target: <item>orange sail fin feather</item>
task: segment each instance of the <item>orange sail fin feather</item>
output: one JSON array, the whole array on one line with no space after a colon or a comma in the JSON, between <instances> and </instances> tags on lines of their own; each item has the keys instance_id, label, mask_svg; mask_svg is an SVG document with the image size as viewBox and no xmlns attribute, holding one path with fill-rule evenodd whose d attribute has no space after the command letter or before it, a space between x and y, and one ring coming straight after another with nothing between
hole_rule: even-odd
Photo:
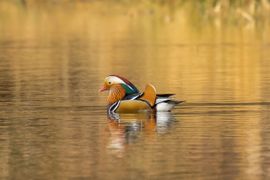
<instances>
[{"instance_id":1,"label":"orange sail fin feather","mask_svg":"<svg viewBox=\"0 0 270 180\"><path fill-rule=\"evenodd\" d=\"M156 98L156 91L153 85L151 84L147 84L144 92L140 98L141 99L147 101L150 105L152 108L155 104Z\"/></svg>"},{"instance_id":2,"label":"orange sail fin feather","mask_svg":"<svg viewBox=\"0 0 270 180\"><path fill-rule=\"evenodd\" d=\"M157 94L155 87L151 84L147 84L143 93L140 93L136 87L132 83L126 79L120 76L115 75L111 75L106 77L103 85L100 90L100 92L108 90L109 94L107 99L108 105L108 112L111 113L117 112L126 113L131 113L145 111L171 111L175 106L183 101L174 100L170 97L175 94Z\"/></svg>"}]
</instances>

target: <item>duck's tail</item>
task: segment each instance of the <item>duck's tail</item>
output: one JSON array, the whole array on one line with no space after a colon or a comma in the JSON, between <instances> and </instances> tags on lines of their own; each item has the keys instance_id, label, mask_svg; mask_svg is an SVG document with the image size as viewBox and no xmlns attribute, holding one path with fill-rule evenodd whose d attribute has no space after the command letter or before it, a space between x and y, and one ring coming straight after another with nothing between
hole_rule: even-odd
<instances>
[{"instance_id":1,"label":"duck's tail","mask_svg":"<svg viewBox=\"0 0 270 180\"><path fill-rule=\"evenodd\" d=\"M171 99L171 96L175 95L173 94L158 94L156 99L155 106L156 111L171 111L176 105L181 103L185 101L182 101Z\"/></svg>"}]
</instances>

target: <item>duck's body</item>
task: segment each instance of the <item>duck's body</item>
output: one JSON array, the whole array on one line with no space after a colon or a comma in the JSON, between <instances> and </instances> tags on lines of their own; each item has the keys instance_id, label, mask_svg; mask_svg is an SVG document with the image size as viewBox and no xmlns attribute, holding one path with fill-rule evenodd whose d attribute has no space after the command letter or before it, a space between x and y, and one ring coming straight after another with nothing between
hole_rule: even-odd
<instances>
[{"instance_id":1,"label":"duck's body","mask_svg":"<svg viewBox=\"0 0 270 180\"><path fill-rule=\"evenodd\" d=\"M140 93L136 87L132 83L126 79L122 77L114 75L111 75L106 78L103 87L99 90L102 91L109 90L109 94L107 99L108 105L108 112L127 113L133 113L145 111L171 111L172 108L183 101L172 100L170 97L175 94L156 94L156 91L153 85L147 84L144 92Z\"/></svg>"}]
</instances>

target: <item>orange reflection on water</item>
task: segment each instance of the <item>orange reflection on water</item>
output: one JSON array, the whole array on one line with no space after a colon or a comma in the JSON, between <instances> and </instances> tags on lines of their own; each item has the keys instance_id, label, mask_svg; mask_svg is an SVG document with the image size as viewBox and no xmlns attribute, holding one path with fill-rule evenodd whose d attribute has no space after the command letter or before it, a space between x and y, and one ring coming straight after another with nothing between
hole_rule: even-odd
<instances>
[{"instance_id":1,"label":"orange reflection on water","mask_svg":"<svg viewBox=\"0 0 270 180\"><path fill-rule=\"evenodd\" d=\"M148 138L145 140L151 142L151 135L161 134L166 133L171 124L175 120L173 116L170 112L158 112L156 113L126 114L122 114L120 115L116 113L110 114L108 116L108 129L110 136L109 140L107 147L109 151L113 154L117 155L119 157L124 157L125 149L128 148L128 145L136 142L140 137L142 133Z\"/></svg>"}]
</instances>

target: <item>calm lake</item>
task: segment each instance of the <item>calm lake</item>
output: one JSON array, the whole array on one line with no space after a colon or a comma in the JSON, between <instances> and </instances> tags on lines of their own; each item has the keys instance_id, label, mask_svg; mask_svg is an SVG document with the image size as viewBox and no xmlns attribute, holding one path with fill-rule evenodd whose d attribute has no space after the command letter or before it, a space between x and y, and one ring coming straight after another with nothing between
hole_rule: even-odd
<instances>
[{"instance_id":1,"label":"calm lake","mask_svg":"<svg viewBox=\"0 0 270 180\"><path fill-rule=\"evenodd\" d=\"M132 9L128 12L112 8L112 12L98 11L98 7L90 8L77 7L80 11L68 7L65 11L57 9L26 9L7 6L7 16L2 16L0 22L0 179L246 179L270 179L270 26L222 26L202 23L196 26L177 15L163 15L152 13L133 14ZM108 74L117 74L125 77L135 84L142 91L147 83L153 83L159 93L176 93L175 98L187 101L169 113L120 115L120 121L106 116L106 93L99 94L98 90L104 79Z\"/></svg>"}]
</instances>

